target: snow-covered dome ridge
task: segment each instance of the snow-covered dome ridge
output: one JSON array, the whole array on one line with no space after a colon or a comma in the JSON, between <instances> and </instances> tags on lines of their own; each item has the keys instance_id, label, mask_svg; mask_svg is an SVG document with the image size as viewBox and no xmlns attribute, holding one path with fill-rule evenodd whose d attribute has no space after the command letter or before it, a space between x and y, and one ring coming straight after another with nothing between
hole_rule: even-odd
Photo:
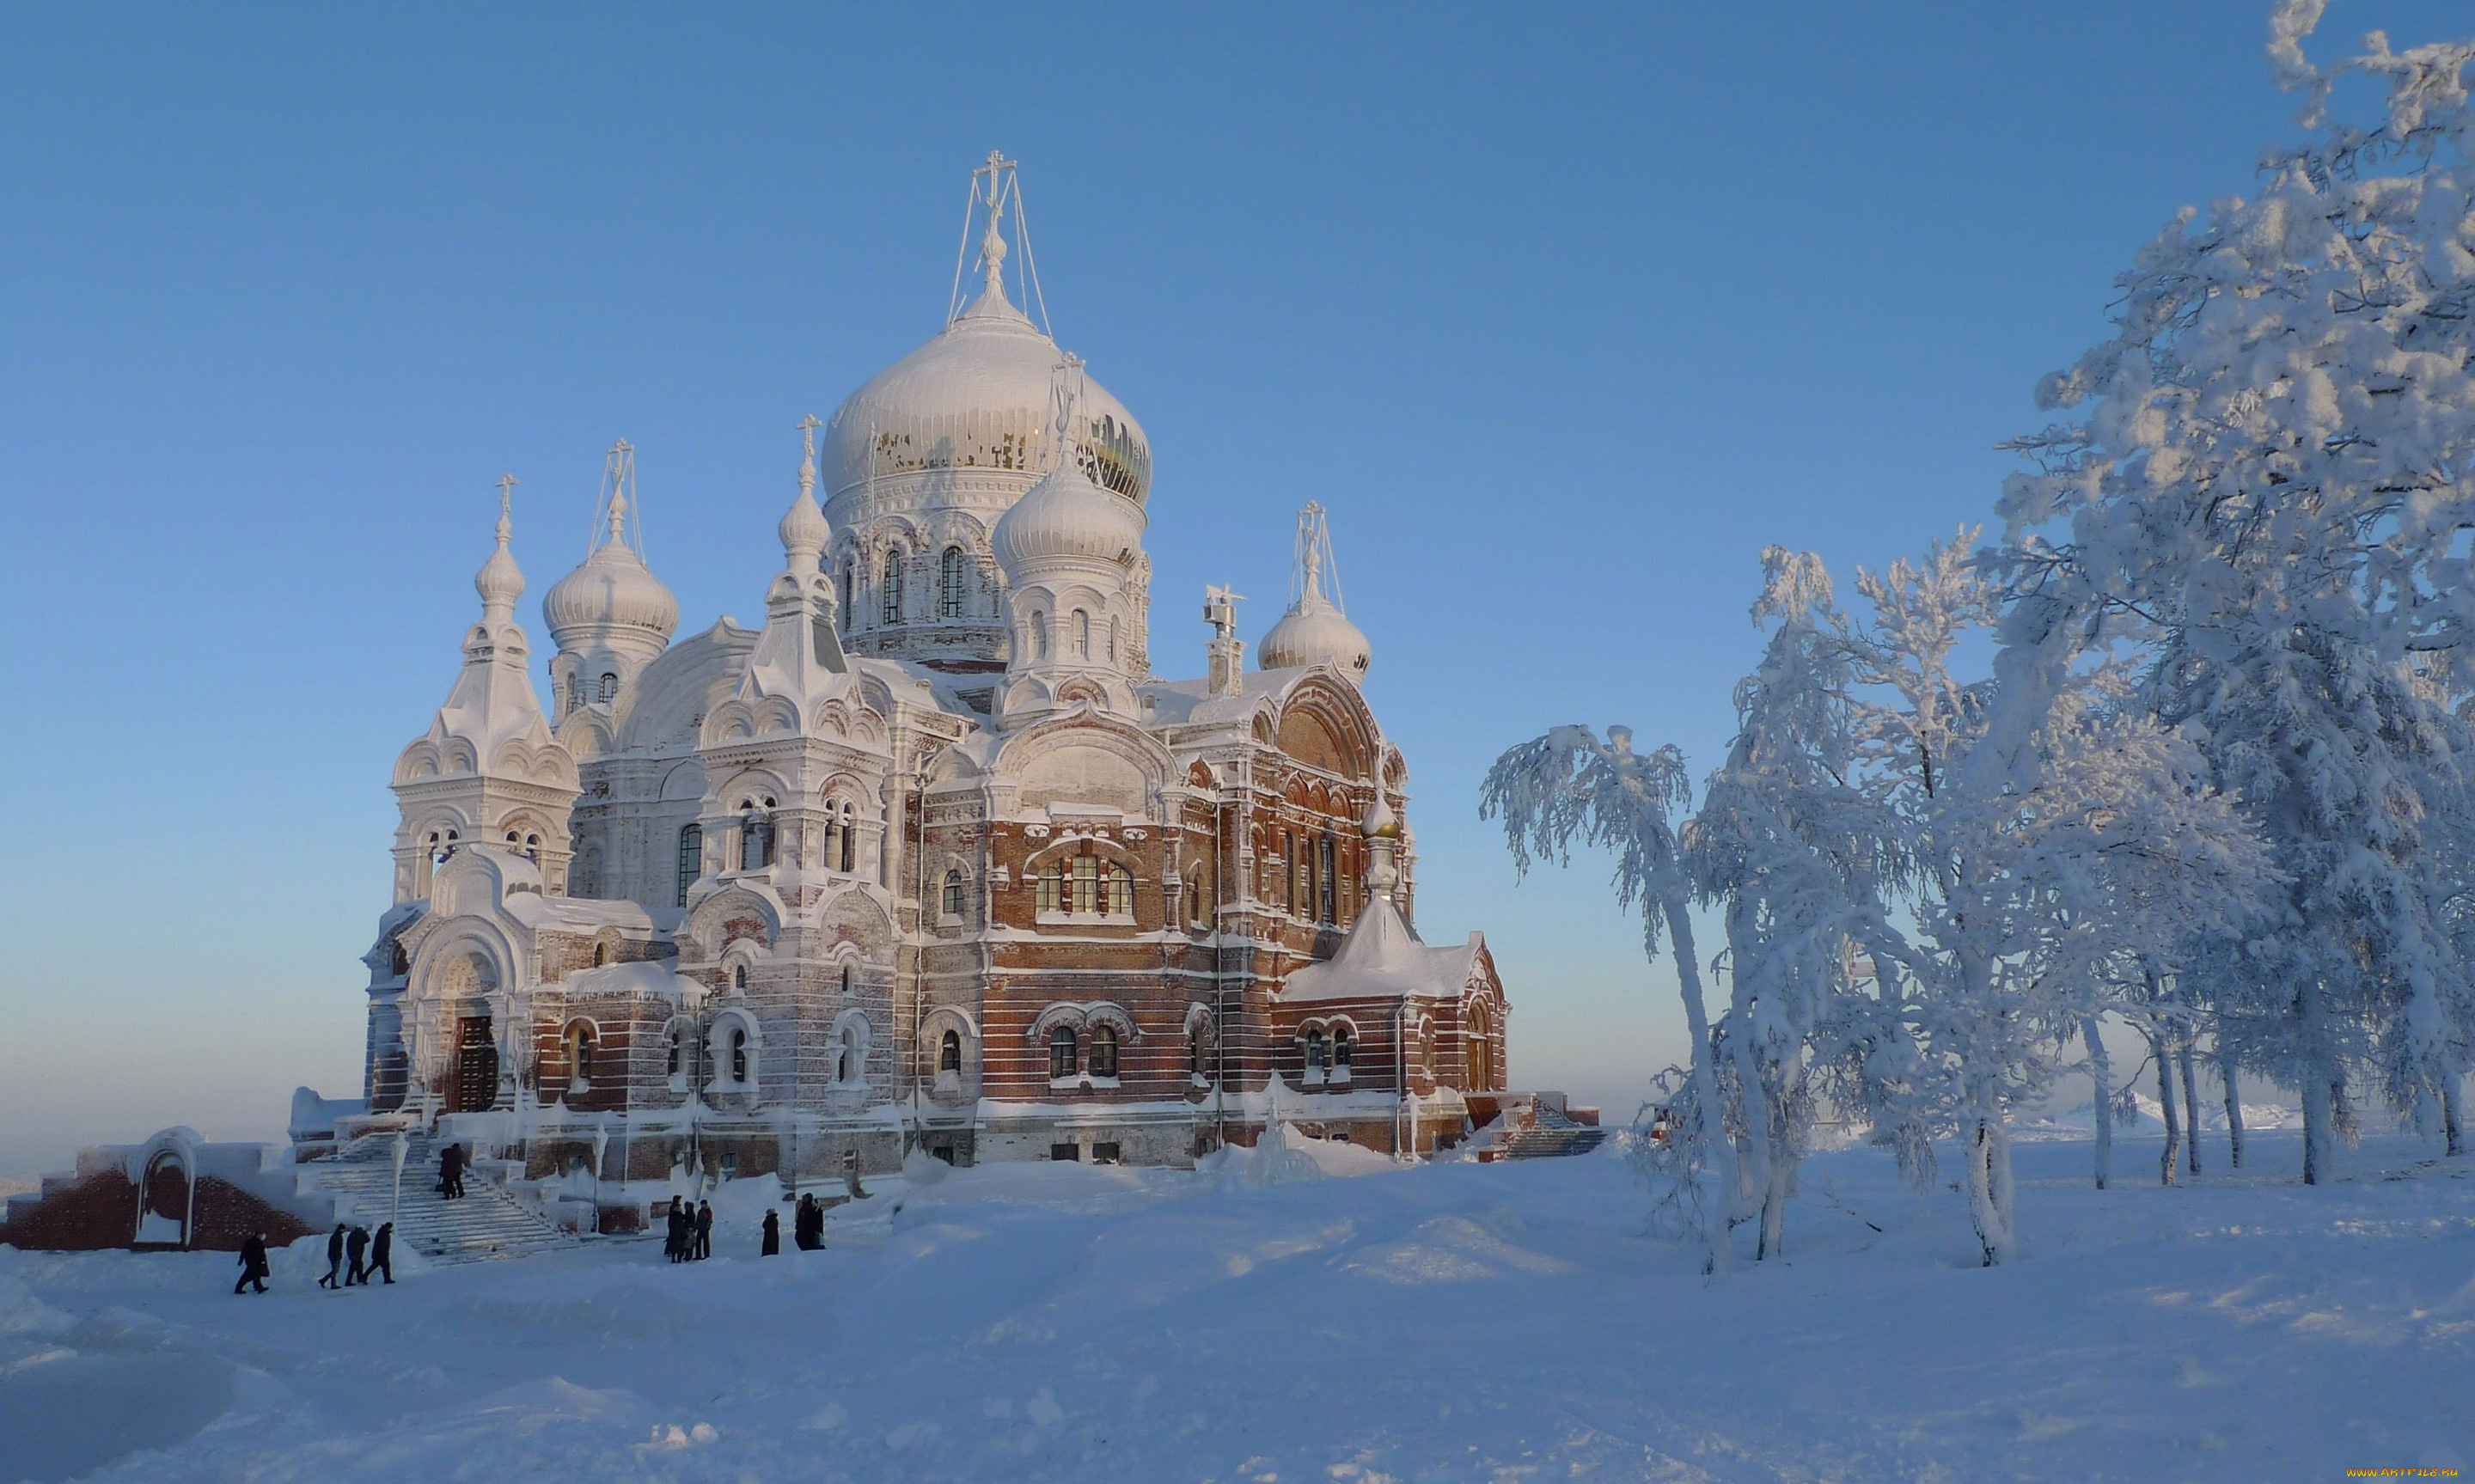
<instances>
[{"instance_id":1,"label":"snow-covered dome ridge","mask_svg":"<svg viewBox=\"0 0 2475 1484\"><path fill-rule=\"evenodd\" d=\"M844 401L828 422L823 457L826 490L835 495L878 476L920 470L969 468L1036 471L1049 464L1049 408L1053 372L1063 353L993 285L935 337L868 380ZM1095 383L1087 383L1076 460L1103 488L1140 503L1151 483L1151 454L1145 434L1120 401Z\"/></svg>"}]
</instances>

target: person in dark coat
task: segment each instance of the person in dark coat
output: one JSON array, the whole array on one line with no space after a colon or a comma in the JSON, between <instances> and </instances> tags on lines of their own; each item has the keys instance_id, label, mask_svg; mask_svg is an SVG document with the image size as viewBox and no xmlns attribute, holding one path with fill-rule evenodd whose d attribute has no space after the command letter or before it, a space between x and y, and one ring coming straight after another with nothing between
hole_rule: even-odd
<instances>
[{"instance_id":1,"label":"person in dark coat","mask_svg":"<svg viewBox=\"0 0 2475 1484\"><path fill-rule=\"evenodd\" d=\"M713 1216L709 1203L700 1201L698 1205L694 1221L694 1257L698 1260L709 1259L711 1253L711 1230Z\"/></svg>"},{"instance_id":2,"label":"person in dark coat","mask_svg":"<svg viewBox=\"0 0 2475 1484\"><path fill-rule=\"evenodd\" d=\"M820 1214L813 1196L803 1193L800 1197L795 1213L794 1231L795 1246L801 1251L814 1251L819 1244Z\"/></svg>"},{"instance_id":3,"label":"person in dark coat","mask_svg":"<svg viewBox=\"0 0 2475 1484\"><path fill-rule=\"evenodd\" d=\"M318 1287L329 1289L339 1288L338 1276L343 1263L347 1235L346 1224L338 1223L330 1236L327 1254L330 1266L327 1272L318 1281Z\"/></svg>"},{"instance_id":4,"label":"person in dark coat","mask_svg":"<svg viewBox=\"0 0 2475 1484\"><path fill-rule=\"evenodd\" d=\"M467 1156L459 1144L450 1144L440 1155L440 1192L444 1199L460 1199L464 1194L462 1178Z\"/></svg>"},{"instance_id":5,"label":"person in dark coat","mask_svg":"<svg viewBox=\"0 0 2475 1484\"><path fill-rule=\"evenodd\" d=\"M265 1233L257 1231L245 1239L239 1251L238 1262L243 1272L233 1291L236 1296L254 1284L256 1293L262 1294L267 1292L264 1279L271 1275Z\"/></svg>"},{"instance_id":6,"label":"person in dark coat","mask_svg":"<svg viewBox=\"0 0 2475 1484\"><path fill-rule=\"evenodd\" d=\"M688 1221L680 1198L674 1195L667 1215L667 1236L665 1252L667 1257L673 1264L685 1260L688 1248Z\"/></svg>"},{"instance_id":7,"label":"person in dark coat","mask_svg":"<svg viewBox=\"0 0 2475 1484\"><path fill-rule=\"evenodd\" d=\"M778 1212L769 1208L764 1217L761 1241L760 1255L768 1256L780 1254Z\"/></svg>"},{"instance_id":8,"label":"person in dark coat","mask_svg":"<svg viewBox=\"0 0 2475 1484\"><path fill-rule=\"evenodd\" d=\"M394 1283L391 1265L394 1226L392 1221L380 1225L372 1243L367 1274L382 1275L384 1282L390 1285ZM369 1277L365 1275L362 1282L367 1283Z\"/></svg>"},{"instance_id":9,"label":"person in dark coat","mask_svg":"<svg viewBox=\"0 0 2475 1484\"><path fill-rule=\"evenodd\" d=\"M345 1287L356 1284L366 1286L369 1275L365 1260L370 1235L368 1229L355 1225L347 1237L347 1254L349 1262L349 1271L344 1280Z\"/></svg>"}]
</instances>

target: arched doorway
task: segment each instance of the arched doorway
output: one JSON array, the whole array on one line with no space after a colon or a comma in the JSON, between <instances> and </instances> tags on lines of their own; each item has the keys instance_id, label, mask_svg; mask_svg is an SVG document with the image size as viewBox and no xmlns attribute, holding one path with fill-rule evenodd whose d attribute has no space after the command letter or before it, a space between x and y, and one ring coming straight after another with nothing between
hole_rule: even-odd
<instances>
[{"instance_id":1,"label":"arched doorway","mask_svg":"<svg viewBox=\"0 0 2475 1484\"><path fill-rule=\"evenodd\" d=\"M1463 1039L1465 1061L1463 1091L1492 1090L1493 1085L1489 1038L1489 1018L1484 1004L1473 1004L1464 1022Z\"/></svg>"},{"instance_id":2,"label":"arched doorway","mask_svg":"<svg viewBox=\"0 0 2475 1484\"><path fill-rule=\"evenodd\" d=\"M496 1103L499 1076L499 1060L491 1018L486 1011L478 1014L463 1014L456 1019L456 1040L448 1111L453 1112L488 1110Z\"/></svg>"},{"instance_id":3,"label":"arched doorway","mask_svg":"<svg viewBox=\"0 0 2475 1484\"><path fill-rule=\"evenodd\" d=\"M135 1241L142 1245L187 1245L191 1199L191 1175L186 1161L177 1150L167 1149L158 1152L147 1163L141 1183L138 1219Z\"/></svg>"}]
</instances>

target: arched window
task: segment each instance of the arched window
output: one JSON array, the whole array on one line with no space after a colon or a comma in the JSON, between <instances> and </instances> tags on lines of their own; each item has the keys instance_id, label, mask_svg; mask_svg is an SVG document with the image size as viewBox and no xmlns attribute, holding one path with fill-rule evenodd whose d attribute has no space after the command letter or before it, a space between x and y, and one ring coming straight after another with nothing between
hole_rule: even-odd
<instances>
[{"instance_id":1,"label":"arched window","mask_svg":"<svg viewBox=\"0 0 2475 1484\"><path fill-rule=\"evenodd\" d=\"M943 915L949 918L959 918L963 915L965 896L963 876L959 869L949 869L944 876L943 889Z\"/></svg>"},{"instance_id":2,"label":"arched window","mask_svg":"<svg viewBox=\"0 0 2475 1484\"><path fill-rule=\"evenodd\" d=\"M702 837L700 825L689 824L681 829L678 837L676 877L676 906L685 908L690 890L702 874Z\"/></svg>"},{"instance_id":3,"label":"arched window","mask_svg":"<svg viewBox=\"0 0 2475 1484\"><path fill-rule=\"evenodd\" d=\"M854 599L856 573L856 562L847 558L843 566L841 580L841 601L840 610L845 622L855 625L858 621Z\"/></svg>"},{"instance_id":4,"label":"arched window","mask_svg":"<svg viewBox=\"0 0 2475 1484\"><path fill-rule=\"evenodd\" d=\"M841 828L840 862L839 869L846 874L854 870L856 834L854 806L845 801L840 808L839 814Z\"/></svg>"},{"instance_id":5,"label":"arched window","mask_svg":"<svg viewBox=\"0 0 2475 1484\"><path fill-rule=\"evenodd\" d=\"M846 961L841 969L840 982L841 993L846 998L852 993L854 979L853 966Z\"/></svg>"},{"instance_id":6,"label":"arched window","mask_svg":"<svg viewBox=\"0 0 2475 1484\"><path fill-rule=\"evenodd\" d=\"M1465 1057L1465 1090L1489 1090L1492 1084L1491 1060L1487 1040L1489 1018L1484 1005L1473 1005L1464 1025L1463 1034Z\"/></svg>"},{"instance_id":7,"label":"arched window","mask_svg":"<svg viewBox=\"0 0 2475 1484\"><path fill-rule=\"evenodd\" d=\"M941 619L958 619L964 616L967 557L960 546L948 546L941 557L939 598L939 615Z\"/></svg>"},{"instance_id":8,"label":"arched window","mask_svg":"<svg viewBox=\"0 0 2475 1484\"><path fill-rule=\"evenodd\" d=\"M1114 667L1119 663L1119 620L1113 618L1109 621L1107 657L1110 664Z\"/></svg>"},{"instance_id":9,"label":"arched window","mask_svg":"<svg viewBox=\"0 0 2475 1484\"><path fill-rule=\"evenodd\" d=\"M770 817L752 811L743 816L741 824L742 870L760 869L772 864L772 830Z\"/></svg>"},{"instance_id":10,"label":"arched window","mask_svg":"<svg viewBox=\"0 0 2475 1484\"><path fill-rule=\"evenodd\" d=\"M607 965L611 961L611 950L608 942L597 941L593 949L593 965L597 967Z\"/></svg>"},{"instance_id":11,"label":"arched window","mask_svg":"<svg viewBox=\"0 0 2475 1484\"><path fill-rule=\"evenodd\" d=\"M1326 1065L1328 1049L1326 1033L1320 1028L1308 1030L1306 1037L1306 1050L1305 1080L1310 1083L1323 1081Z\"/></svg>"},{"instance_id":12,"label":"arched window","mask_svg":"<svg viewBox=\"0 0 2475 1484\"><path fill-rule=\"evenodd\" d=\"M734 964L731 975L731 987L737 991L745 991L748 985L748 970L745 963Z\"/></svg>"},{"instance_id":13,"label":"arched window","mask_svg":"<svg viewBox=\"0 0 2475 1484\"><path fill-rule=\"evenodd\" d=\"M962 1043L959 1032L948 1028L941 1038L937 1069L940 1074L951 1073L958 1074L962 1068Z\"/></svg>"},{"instance_id":14,"label":"arched window","mask_svg":"<svg viewBox=\"0 0 2475 1484\"><path fill-rule=\"evenodd\" d=\"M1334 840L1328 836L1317 841L1317 888L1316 906L1319 922L1330 923L1336 921L1336 888Z\"/></svg>"},{"instance_id":15,"label":"arched window","mask_svg":"<svg viewBox=\"0 0 2475 1484\"><path fill-rule=\"evenodd\" d=\"M684 1069L683 1035L681 1028L673 1025L668 1032L666 1053L666 1076L674 1085L682 1078Z\"/></svg>"},{"instance_id":16,"label":"arched window","mask_svg":"<svg viewBox=\"0 0 2475 1484\"><path fill-rule=\"evenodd\" d=\"M570 1090L576 1094L589 1091L592 1083L596 1037L591 1027L580 1021L570 1026L567 1034L567 1052L570 1068Z\"/></svg>"},{"instance_id":17,"label":"arched window","mask_svg":"<svg viewBox=\"0 0 2475 1484\"><path fill-rule=\"evenodd\" d=\"M1034 660L1045 660L1049 653L1049 634L1047 617L1043 612L1035 611L1030 618L1030 639Z\"/></svg>"},{"instance_id":18,"label":"arched window","mask_svg":"<svg viewBox=\"0 0 2475 1484\"><path fill-rule=\"evenodd\" d=\"M1344 1026L1334 1029L1330 1074L1335 1081L1347 1081L1354 1065L1355 1038L1350 1029Z\"/></svg>"},{"instance_id":19,"label":"arched window","mask_svg":"<svg viewBox=\"0 0 2475 1484\"><path fill-rule=\"evenodd\" d=\"M1036 912L1043 913L1064 912L1065 876L1062 862L1052 860L1041 869L1036 879Z\"/></svg>"},{"instance_id":20,"label":"arched window","mask_svg":"<svg viewBox=\"0 0 2475 1484\"><path fill-rule=\"evenodd\" d=\"M1117 1033L1113 1026L1103 1023L1091 1028L1089 1063L1090 1077L1102 1079L1115 1079L1118 1075L1118 1047Z\"/></svg>"},{"instance_id":21,"label":"arched window","mask_svg":"<svg viewBox=\"0 0 2475 1484\"><path fill-rule=\"evenodd\" d=\"M1095 856L1085 855L1072 858L1072 893L1069 911L1079 913L1093 913L1099 912L1099 861Z\"/></svg>"},{"instance_id":22,"label":"arched window","mask_svg":"<svg viewBox=\"0 0 2475 1484\"><path fill-rule=\"evenodd\" d=\"M835 1059L834 1082L847 1085L862 1083L865 1075L866 1046L859 1022L852 1020L845 1023L838 1032Z\"/></svg>"},{"instance_id":23,"label":"arched window","mask_svg":"<svg viewBox=\"0 0 2475 1484\"><path fill-rule=\"evenodd\" d=\"M1111 862L1106 871L1107 892L1102 911L1114 914L1131 915L1135 909L1133 877L1128 867Z\"/></svg>"},{"instance_id":24,"label":"arched window","mask_svg":"<svg viewBox=\"0 0 2475 1484\"><path fill-rule=\"evenodd\" d=\"M1188 1037L1188 1072L1191 1077L1202 1078L1206 1076L1205 1022L1199 1018L1189 1023Z\"/></svg>"},{"instance_id":25,"label":"arched window","mask_svg":"<svg viewBox=\"0 0 2475 1484\"><path fill-rule=\"evenodd\" d=\"M1072 1027L1062 1025L1055 1028L1050 1034L1050 1074L1053 1080L1072 1078L1077 1070L1078 1049L1076 1033Z\"/></svg>"},{"instance_id":26,"label":"arched window","mask_svg":"<svg viewBox=\"0 0 2475 1484\"><path fill-rule=\"evenodd\" d=\"M605 672L600 677L598 697L601 702L608 702L615 698L619 678L615 673Z\"/></svg>"},{"instance_id":27,"label":"arched window","mask_svg":"<svg viewBox=\"0 0 2475 1484\"><path fill-rule=\"evenodd\" d=\"M1091 627L1089 612L1077 609L1073 616L1074 654L1077 659L1089 660L1091 655Z\"/></svg>"},{"instance_id":28,"label":"arched window","mask_svg":"<svg viewBox=\"0 0 2475 1484\"><path fill-rule=\"evenodd\" d=\"M902 552L897 549L888 552L885 562L881 586L881 610L883 621L888 624L897 623L901 619L903 591Z\"/></svg>"},{"instance_id":29,"label":"arched window","mask_svg":"<svg viewBox=\"0 0 2475 1484\"><path fill-rule=\"evenodd\" d=\"M745 1028L734 1024L726 1031L726 1038L728 1080L731 1084L745 1086L749 1081L749 1061L747 1048L747 1035Z\"/></svg>"}]
</instances>

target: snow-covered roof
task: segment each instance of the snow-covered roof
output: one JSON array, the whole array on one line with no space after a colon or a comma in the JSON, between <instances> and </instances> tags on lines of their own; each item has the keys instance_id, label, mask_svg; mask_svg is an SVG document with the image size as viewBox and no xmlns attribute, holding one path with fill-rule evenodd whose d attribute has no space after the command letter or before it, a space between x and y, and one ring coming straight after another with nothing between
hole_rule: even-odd
<instances>
[{"instance_id":1,"label":"snow-covered roof","mask_svg":"<svg viewBox=\"0 0 2475 1484\"><path fill-rule=\"evenodd\" d=\"M1136 689L1154 703L1146 723L1200 725L1220 722L1241 722L1251 718L1263 700L1280 698L1311 672L1311 667L1242 672L1237 696L1213 696L1207 678L1146 681Z\"/></svg>"},{"instance_id":2,"label":"snow-covered roof","mask_svg":"<svg viewBox=\"0 0 2475 1484\"><path fill-rule=\"evenodd\" d=\"M570 997L590 996L650 995L677 999L703 986L674 971L670 961L649 961L608 964L576 971L567 976L560 986Z\"/></svg>"},{"instance_id":3,"label":"snow-covered roof","mask_svg":"<svg viewBox=\"0 0 2475 1484\"><path fill-rule=\"evenodd\" d=\"M1332 959L1293 970L1278 998L1283 1004L1360 999L1458 999L1466 987L1481 937L1475 933L1464 944L1444 948L1430 947L1418 939L1388 898L1378 896L1367 906Z\"/></svg>"}]
</instances>

